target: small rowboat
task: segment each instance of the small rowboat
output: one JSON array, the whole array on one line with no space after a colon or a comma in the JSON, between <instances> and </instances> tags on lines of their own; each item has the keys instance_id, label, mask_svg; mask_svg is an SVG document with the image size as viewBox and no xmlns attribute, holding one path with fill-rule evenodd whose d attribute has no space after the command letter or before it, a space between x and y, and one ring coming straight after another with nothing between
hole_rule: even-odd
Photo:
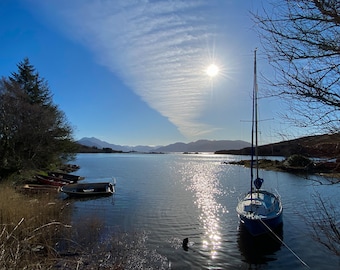
<instances>
[{"instance_id":1,"label":"small rowboat","mask_svg":"<svg viewBox=\"0 0 340 270\"><path fill-rule=\"evenodd\" d=\"M42 175L36 175L36 178L38 182L44 185L61 186L63 186L69 184L69 182L64 181L61 179L57 179L59 178L54 179L50 177L40 176Z\"/></svg>"},{"instance_id":2,"label":"small rowboat","mask_svg":"<svg viewBox=\"0 0 340 270\"><path fill-rule=\"evenodd\" d=\"M60 187L60 191L65 193L69 196L76 196L80 197L89 196L108 196L112 195L115 191L115 185L110 182L95 182L91 183L71 184L70 184Z\"/></svg>"},{"instance_id":3,"label":"small rowboat","mask_svg":"<svg viewBox=\"0 0 340 270\"><path fill-rule=\"evenodd\" d=\"M60 177L58 177L47 175L38 174L38 176L39 176L43 178L55 181L65 182L69 184L72 184L78 182L76 181L75 181L68 179Z\"/></svg>"},{"instance_id":4,"label":"small rowboat","mask_svg":"<svg viewBox=\"0 0 340 270\"><path fill-rule=\"evenodd\" d=\"M76 182L80 180L82 180L85 178L77 175L65 173L59 172L48 172L48 175L52 177L56 177L64 180L70 180L74 182Z\"/></svg>"},{"instance_id":5,"label":"small rowboat","mask_svg":"<svg viewBox=\"0 0 340 270\"><path fill-rule=\"evenodd\" d=\"M24 185L17 188L17 189L25 193L38 193L36 194L43 193L54 193L58 192L59 187L57 186L49 185L31 184L26 184Z\"/></svg>"}]
</instances>

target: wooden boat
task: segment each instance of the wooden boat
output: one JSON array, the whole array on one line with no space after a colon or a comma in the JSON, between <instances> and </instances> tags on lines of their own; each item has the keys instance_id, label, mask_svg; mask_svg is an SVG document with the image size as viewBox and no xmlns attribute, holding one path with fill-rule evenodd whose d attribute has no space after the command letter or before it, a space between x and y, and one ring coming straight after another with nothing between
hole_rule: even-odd
<instances>
[{"instance_id":1,"label":"wooden boat","mask_svg":"<svg viewBox=\"0 0 340 270\"><path fill-rule=\"evenodd\" d=\"M90 183L83 183L71 184L60 187L60 191L65 193L70 196L76 196L80 197L89 196L108 196L112 195L115 191L115 185L110 182L94 182Z\"/></svg>"},{"instance_id":2,"label":"wooden boat","mask_svg":"<svg viewBox=\"0 0 340 270\"><path fill-rule=\"evenodd\" d=\"M48 172L48 175L52 177L55 177L60 178L65 180L69 180L75 182L80 181L78 180L82 180L85 178L77 175L76 175L60 172Z\"/></svg>"},{"instance_id":3,"label":"wooden boat","mask_svg":"<svg viewBox=\"0 0 340 270\"><path fill-rule=\"evenodd\" d=\"M258 135L257 103L257 91L258 93L257 85L256 62L256 49L254 55L254 77L253 100L252 131L252 148L251 165L250 186L250 190L238 204L236 210L240 219L240 221L251 235L256 236L264 234L274 230L282 224L282 212L283 210L281 200L278 195L265 190L261 189L262 184L264 180L259 177L258 146ZM254 168L256 172L256 177L254 180Z\"/></svg>"},{"instance_id":4,"label":"wooden boat","mask_svg":"<svg viewBox=\"0 0 340 270\"><path fill-rule=\"evenodd\" d=\"M40 183L44 185L60 186L63 186L71 183L64 181L61 179L55 179L48 177L40 175L36 175L36 180Z\"/></svg>"},{"instance_id":5,"label":"wooden boat","mask_svg":"<svg viewBox=\"0 0 340 270\"><path fill-rule=\"evenodd\" d=\"M44 175L40 174L38 176L46 179L51 180L58 182L58 181L61 182L66 182L68 184L72 184L78 182L76 181L75 181L59 177L52 176L48 175Z\"/></svg>"},{"instance_id":6,"label":"wooden boat","mask_svg":"<svg viewBox=\"0 0 340 270\"><path fill-rule=\"evenodd\" d=\"M54 193L58 192L59 187L57 186L49 185L31 184L26 184L24 185L16 188L19 190L25 193L38 193L36 194L43 193Z\"/></svg>"}]
</instances>

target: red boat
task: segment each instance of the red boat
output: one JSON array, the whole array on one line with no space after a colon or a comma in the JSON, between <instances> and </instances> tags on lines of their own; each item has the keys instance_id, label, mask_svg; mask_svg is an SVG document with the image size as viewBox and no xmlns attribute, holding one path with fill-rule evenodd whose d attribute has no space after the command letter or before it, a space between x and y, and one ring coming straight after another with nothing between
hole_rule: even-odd
<instances>
[{"instance_id":1,"label":"red boat","mask_svg":"<svg viewBox=\"0 0 340 270\"><path fill-rule=\"evenodd\" d=\"M71 183L69 182L67 182L62 179L56 178L46 177L48 176L37 175L36 177L37 181L41 183L41 184L48 185L58 186L62 186L66 185Z\"/></svg>"},{"instance_id":2,"label":"red boat","mask_svg":"<svg viewBox=\"0 0 340 270\"><path fill-rule=\"evenodd\" d=\"M52 177L56 177L64 180L71 180L69 181L77 182L79 180L83 180L84 178L84 177L76 175L66 173L58 172L48 172L48 176Z\"/></svg>"}]
</instances>

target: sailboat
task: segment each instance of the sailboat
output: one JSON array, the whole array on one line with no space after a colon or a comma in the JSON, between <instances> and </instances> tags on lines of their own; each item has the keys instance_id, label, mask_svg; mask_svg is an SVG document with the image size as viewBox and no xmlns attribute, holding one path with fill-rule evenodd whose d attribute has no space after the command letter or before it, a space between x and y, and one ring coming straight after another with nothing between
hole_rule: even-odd
<instances>
[{"instance_id":1,"label":"sailboat","mask_svg":"<svg viewBox=\"0 0 340 270\"><path fill-rule=\"evenodd\" d=\"M279 195L265 190L261 188L264 180L259 176L258 157L258 102L257 93L258 95L257 76L256 49L254 52L254 75L253 98L252 127L251 136L252 144L250 186L250 190L241 201L240 200L236 208L240 221L251 235L256 236L268 233L282 225L282 203Z\"/></svg>"}]
</instances>

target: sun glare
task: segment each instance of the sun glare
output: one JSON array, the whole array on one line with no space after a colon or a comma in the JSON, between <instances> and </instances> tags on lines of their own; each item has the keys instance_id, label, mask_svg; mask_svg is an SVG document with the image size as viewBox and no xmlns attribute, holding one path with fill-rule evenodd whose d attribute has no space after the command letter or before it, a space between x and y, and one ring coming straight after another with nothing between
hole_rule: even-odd
<instances>
[{"instance_id":1,"label":"sun glare","mask_svg":"<svg viewBox=\"0 0 340 270\"><path fill-rule=\"evenodd\" d=\"M214 77L218 75L219 71L218 65L217 67L215 64L211 64L211 66L210 64L206 70L207 75L210 77Z\"/></svg>"}]
</instances>

